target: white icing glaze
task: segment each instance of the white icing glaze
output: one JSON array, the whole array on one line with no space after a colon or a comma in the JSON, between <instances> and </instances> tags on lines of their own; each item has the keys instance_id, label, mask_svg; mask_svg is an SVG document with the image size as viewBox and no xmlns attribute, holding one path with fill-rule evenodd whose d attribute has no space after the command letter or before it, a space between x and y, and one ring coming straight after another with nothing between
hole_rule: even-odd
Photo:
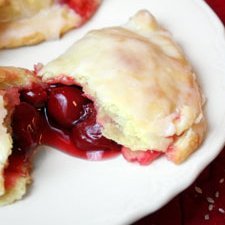
<instances>
[{"instance_id":1,"label":"white icing glaze","mask_svg":"<svg viewBox=\"0 0 225 225\"><path fill-rule=\"evenodd\" d=\"M173 138L168 138L168 136L179 135L192 126L198 116L201 112L201 96L193 73L181 50L172 39L169 33L162 29L156 22L153 16L146 11L141 11L122 27L115 27L98 30L90 32L83 38L72 46L66 53L44 67L40 73L44 80L53 79L62 74L73 78L84 87L86 94L94 100L99 112L97 118L103 127L103 134L107 137L133 150L151 150L166 151L169 145L173 142ZM180 115L174 119L175 114Z\"/></svg>"},{"instance_id":2,"label":"white icing glaze","mask_svg":"<svg viewBox=\"0 0 225 225\"><path fill-rule=\"evenodd\" d=\"M79 25L81 22L81 17L66 5L59 5L57 4L43 9L31 17L21 19L15 22L7 23L6 24L2 23L0 27L0 46L8 46L11 40L12 43L15 38L20 39L24 39L24 43L27 40L25 39L34 38L33 35L40 35L46 40L59 38L60 35L65 27L70 26L74 27ZM2 29L1 26L5 26Z\"/></svg>"}]
</instances>

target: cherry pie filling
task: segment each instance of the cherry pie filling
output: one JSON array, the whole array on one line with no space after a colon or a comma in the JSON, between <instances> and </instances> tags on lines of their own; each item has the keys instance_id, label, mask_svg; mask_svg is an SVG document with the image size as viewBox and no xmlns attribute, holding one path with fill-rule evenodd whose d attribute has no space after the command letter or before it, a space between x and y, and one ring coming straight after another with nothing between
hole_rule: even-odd
<instances>
[{"instance_id":1,"label":"cherry pie filling","mask_svg":"<svg viewBox=\"0 0 225 225\"><path fill-rule=\"evenodd\" d=\"M16 106L12 117L13 143L13 152L9 158L9 162L8 167L4 170L5 184L6 188L15 184L17 177L26 176L30 170L30 161L35 150L38 145L45 145L53 147L73 156L94 161L114 157L118 155L122 152L123 156L130 162L138 162L142 165L148 164L161 155L161 153L156 151L139 151L133 152L125 148L113 141L104 137L101 131L101 125L96 122L96 110L92 101L84 96L81 88L75 85L67 86L59 84L52 84L44 86L34 84L31 89L23 89L19 91L20 97L20 104Z\"/></svg>"},{"instance_id":2,"label":"cherry pie filling","mask_svg":"<svg viewBox=\"0 0 225 225\"><path fill-rule=\"evenodd\" d=\"M95 11L98 6L98 1L88 0L59 0L59 3L64 4L66 4L77 13L84 19L84 21L90 18Z\"/></svg>"}]
</instances>

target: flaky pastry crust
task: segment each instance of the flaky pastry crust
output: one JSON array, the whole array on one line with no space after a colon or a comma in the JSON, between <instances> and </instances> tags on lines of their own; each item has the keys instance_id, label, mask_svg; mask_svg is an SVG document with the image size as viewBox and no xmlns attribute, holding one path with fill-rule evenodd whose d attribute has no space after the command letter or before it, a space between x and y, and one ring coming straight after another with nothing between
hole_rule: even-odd
<instances>
[{"instance_id":1,"label":"flaky pastry crust","mask_svg":"<svg viewBox=\"0 0 225 225\"><path fill-rule=\"evenodd\" d=\"M177 164L182 162L199 147L205 137L206 129L206 121L203 111L204 101L195 74L181 49L175 42L170 33L161 27L150 13L146 11L139 11L125 26L107 28L90 32L86 36L76 43L64 54L41 69L38 73L42 81L32 72L20 68L0 67L0 197L0 205L10 203L22 197L26 191L26 187L31 181L29 173L20 177L11 189L6 189L4 183L4 170L8 165L8 159L12 150L12 143L10 123L11 116L14 106L19 103L18 89L39 82L59 82L73 84L80 84L83 88L85 94L94 101L97 111L97 120L102 126L102 132L107 138L111 139L132 151L145 151L152 150L165 153L170 160Z\"/></svg>"},{"instance_id":2,"label":"flaky pastry crust","mask_svg":"<svg viewBox=\"0 0 225 225\"><path fill-rule=\"evenodd\" d=\"M8 165L8 161L9 157L12 153L13 142L11 135L11 116L16 105L19 104L19 97L18 90L23 87L28 87L34 83L40 82L40 80L35 76L33 72L23 69L11 67L0 67L0 144L1 142L0 149L0 205L5 205L13 202L21 198L26 192L26 187L31 181L29 173L25 173L17 177L16 181L13 185L8 188L5 187L4 171ZM24 170L30 169L25 164L24 166Z\"/></svg>"},{"instance_id":3,"label":"flaky pastry crust","mask_svg":"<svg viewBox=\"0 0 225 225\"><path fill-rule=\"evenodd\" d=\"M206 130L206 121L202 110L203 102L202 95L195 75L181 48L176 44L169 32L162 28L148 11L143 10L137 13L126 25L119 27L114 27L91 31L84 37L76 43L64 54L44 67L40 74L45 81L53 80L62 75L72 78L82 86L87 96L94 100L98 111L97 120L103 127L102 131L105 136L133 151L144 151L151 150L164 152L174 163L181 163L201 144Z\"/></svg>"},{"instance_id":4,"label":"flaky pastry crust","mask_svg":"<svg viewBox=\"0 0 225 225\"><path fill-rule=\"evenodd\" d=\"M29 0L1 0L0 5L0 48L12 48L36 44L46 40L56 39L60 37L65 33L70 30L81 26L84 22L90 18L100 4L102 0L94 0L92 4L94 5L89 14L87 18L80 15L72 9L66 4L59 4L57 0L41 0L37 1ZM79 4L86 4L84 0L84 1Z\"/></svg>"}]
</instances>

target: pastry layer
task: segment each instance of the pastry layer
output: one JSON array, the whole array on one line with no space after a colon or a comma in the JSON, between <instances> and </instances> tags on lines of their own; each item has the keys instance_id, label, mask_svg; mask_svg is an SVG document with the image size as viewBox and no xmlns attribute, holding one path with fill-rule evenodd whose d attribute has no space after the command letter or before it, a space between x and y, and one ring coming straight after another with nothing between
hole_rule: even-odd
<instances>
[{"instance_id":1,"label":"pastry layer","mask_svg":"<svg viewBox=\"0 0 225 225\"><path fill-rule=\"evenodd\" d=\"M33 72L23 69L11 67L0 67L0 144L0 205L3 205L11 203L21 198L25 193L27 184L29 184L31 179L29 173L30 169L30 165L21 163L20 167L15 166L15 168L6 172L6 170L9 166L9 158L12 153L13 142L11 135L11 116L16 105L19 104L19 98L18 89L22 87L29 87L33 83L37 83L41 81L35 76Z\"/></svg>"},{"instance_id":2,"label":"pastry layer","mask_svg":"<svg viewBox=\"0 0 225 225\"><path fill-rule=\"evenodd\" d=\"M24 45L28 45L40 43L42 41L46 40L59 38L62 34L71 29L75 27L80 25L81 21L81 17L75 13L72 9L65 5L53 5L43 9L39 11L31 17L26 17L21 19L4 22L0 22L0 48L11 48L20 46Z\"/></svg>"},{"instance_id":3,"label":"pastry layer","mask_svg":"<svg viewBox=\"0 0 225 225\"><path fill-rule=\"evenodd\" d=\"M64 76L71 77L83 87L86 94L95 101L98 111L97 120L104 127L102 131L105 136L132 150L153 150L165 152L173 146L173 154L176 150L176 155L183 155L179 157L171 157L175 161L180 162L199 146L203 138L205 131L205 122L202 110L203 103L199 87L197 83L196 76L193 72L191 67L180 48L173 40L171 35L167 31L160 27L153 16L148 11L139 11L125 26L107 28L90 32L84 37L76 43L64 54L44 67L40 73L45 81L53 80Z\"/></svg>"},{"instance_id":4,"label":"pastry layer","mask_svg":"<svg viewBox=\"0 0 225 225\"><path fill-rule=\"evenodd\" d=\"M39 11L52 5L54 1L52 0L5 0L1 0L0 3L0 22L5 22L14 21L20 19L22 19L33 16L34 15L39 12Z\"/></svg>"}]
</instances>

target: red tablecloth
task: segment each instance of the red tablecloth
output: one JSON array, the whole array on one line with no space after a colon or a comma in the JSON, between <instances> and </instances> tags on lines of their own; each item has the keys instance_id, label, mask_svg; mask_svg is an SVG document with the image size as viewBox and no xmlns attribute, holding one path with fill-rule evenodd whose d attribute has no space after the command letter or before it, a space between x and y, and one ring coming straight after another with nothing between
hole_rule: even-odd
<instances>
[{"instance_id":1,"label":"red tablecloth","mask_svg":"<svg viewBox=\"0 0 225 225\"><path fill-rule=\"evenodd\" d=\"M132 225L225 225L225 147L220 155L205 169L194 183L190 187L175 198L160 210L137 222ZM214 10L218 15L225 25L225 0L205 0Z\"/></svg>"}]
</instances>

